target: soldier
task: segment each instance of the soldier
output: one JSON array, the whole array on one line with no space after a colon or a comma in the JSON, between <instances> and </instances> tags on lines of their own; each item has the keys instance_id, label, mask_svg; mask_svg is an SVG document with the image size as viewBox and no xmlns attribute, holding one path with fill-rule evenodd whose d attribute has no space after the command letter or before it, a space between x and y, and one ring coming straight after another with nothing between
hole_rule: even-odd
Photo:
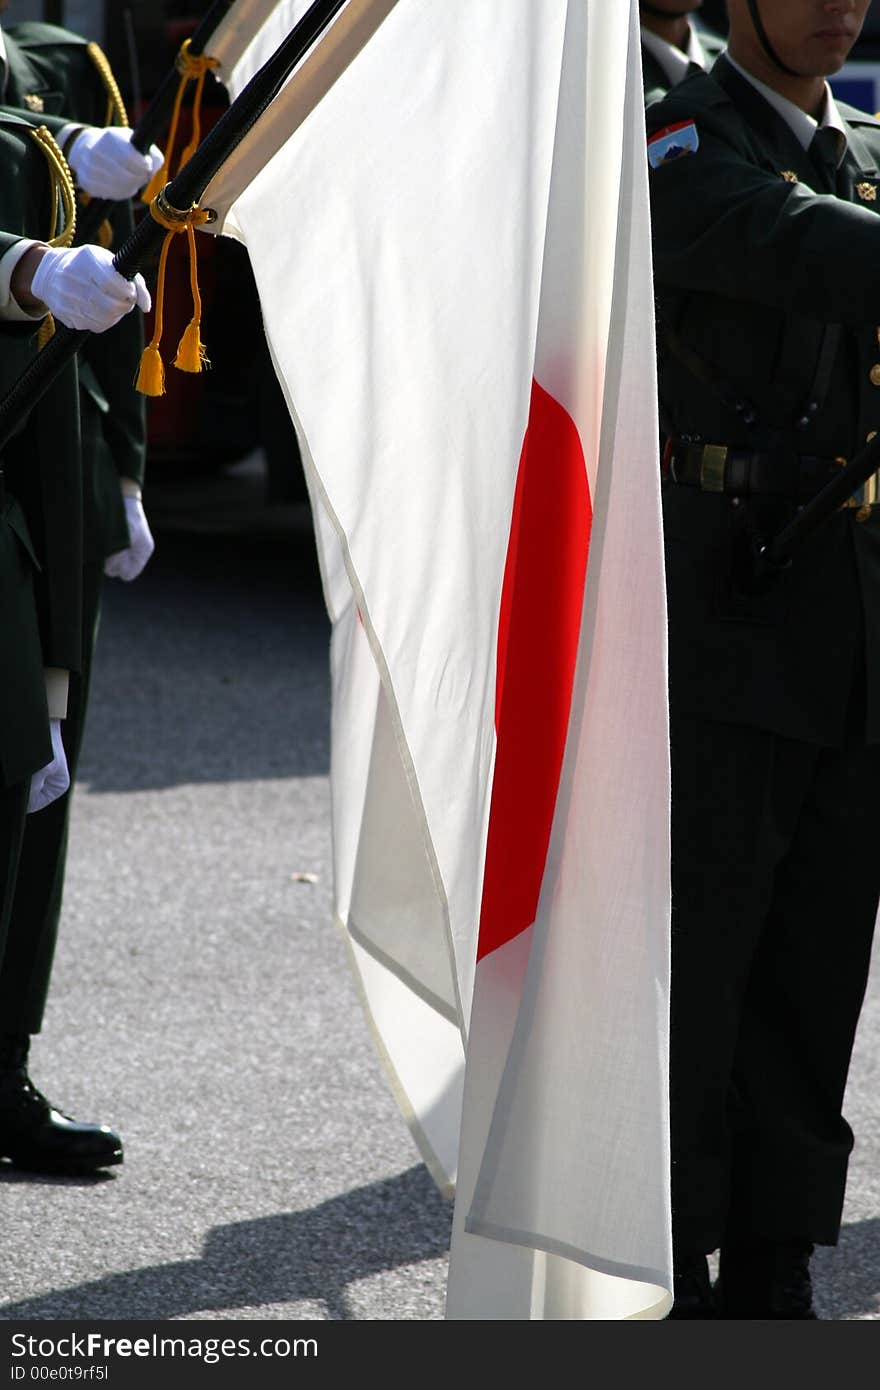
<instances>
[{"instance_id":1,"label":"soldier","mask_svg":"<svg viewBox=\"0 0 880 1390\"><path fill-rule=\"evenodd\" d=\"M56 761L57 733L50 723L34 583L37 563L32 540L22 508L6 483L5 458L0 459L0 599L3 617L0 626L0 758L0 959L5 942L18 858L32 783L39 797L67 784L62 749L60 764ZM14 117L0 118L0 183L6 204L0 223L13 229L0 232L0 378L6 386L7 370L13 378L27 359L17 339L24 330L13 328L14 321L28 318L10 299L8 282L28 243L21 240L24 205L19 196L10 207L11 195L22 191L21 167L28 162L50 187L36 147L29 145L30 126Z\"/></svg>"},{"instance_id":2,"label":"soldier","mask_svg":"<svg viewBox=\"0 0 880 1390\"><path fill-rule=\"evenodd\" d=\"M92 338L80 359L77 393L83 458L77 512L82 518L77 584L77 647L66 689L66 719L52 731L63 730L62 757L73 776L82 736L103 571L128 579L137 576L154 548L140 499L145 439L143 404L132 388L143 337L139 315L127 315L107 337ZM0 969L0 1152L19 1166L52 1171L83 1171L122 1160L121 1141L103 1126L76 1126L51 1108L32 1087L26 1071L30 1037L40 1029L53 956L63 887L70 797L62 793L27 821L19 858L14 902L7 904L6 946ZM129 199L161 163L161 151L142 157L130 144L130 129L98 127L108 116L123 116L111 74L92 44L53 26L33 24L0 33L4 100L22 107L20 115L49 124L65 147L82 192L100 197ZM114 215L114 231L121 236L131 227L131 208L126 204ZM37 429L58 418L44 401L35 413ZM71 539L56 532L52 550L56 561ZM77 412L74 406L67 416L74 426ZM81 256L92 256L93 248L83 248ZM62 307L58 318L69 323Z\"/></svg>"},{"instance_id":3,"label":"soldier","mask_svg":"<svg viewBox=\"0 0 880 1390\"><path fill-rule=\"evenodd\" d=\"M640 12L643 82L647 104L662 97L691 71L709 69L726 44L722 37L689 17L702 7L702 0L640 0Z\"/></svg>"},{"instance_id":4,"label":"soldier","mask_svg":"<svg viewBox=\"0 0 880 1390\"><path fill-rule=\"evenodd\" d=\"M880 889L876 801L880 761L880 517L876 476L855 503L838 511L769 583L754 574L754 546L781 527L880 427L880 301L870 297L880 245L880 122L834 101L825 79L843 64L860 31L869 0L729 0L730 46L709 74L691 75L648 113L661 416L666 435L664 498L670 650L673 884L671 1103L676 1317L814 1318L809 1263L814 1245L837 1243L852 1134L840 1110L866 980ZM721 1276L713 1298L705 1256L719 1247Z\"/></svg>"}]
</instances>

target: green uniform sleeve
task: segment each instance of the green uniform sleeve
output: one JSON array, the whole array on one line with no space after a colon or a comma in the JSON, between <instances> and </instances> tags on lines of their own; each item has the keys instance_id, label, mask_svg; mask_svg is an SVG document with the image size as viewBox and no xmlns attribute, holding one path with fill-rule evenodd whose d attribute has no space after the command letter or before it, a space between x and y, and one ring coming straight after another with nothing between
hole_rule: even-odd
<instances>
[{"instance_id":1,"label":"green uniform sleeve","mask_svg":"<svg viewBox=\"0 0 880 1390\"><path fill-rule=\"evenodd\" d=\"M22 238L17 235L0 231L0 259L19 242Z\"/></svg>"},{"instance_id":2,"label":"green uniform sleeve","mask_svg":"<svg viewBox=\"0 0 880 1390\"><path fill-rule=\"evenodd\" d=\"M650 171L655 279L659 286L687 292L704 292L802 314L806 311L817 319L856 326L880 322L880 220L876 213L829 195L816 194L804 183L787 181L782 172L748 157L738 124L723 119L717 111L696 110L673 98L648 111L648 135L670 125L692 120L698 131L699 149Z\"/></svg>"}]
</instances>

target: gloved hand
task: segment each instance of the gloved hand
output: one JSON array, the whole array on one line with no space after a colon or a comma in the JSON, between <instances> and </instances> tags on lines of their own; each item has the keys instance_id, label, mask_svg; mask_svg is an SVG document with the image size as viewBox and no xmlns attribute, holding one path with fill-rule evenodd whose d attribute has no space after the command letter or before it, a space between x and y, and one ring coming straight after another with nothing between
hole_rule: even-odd
<instances>
[{"instance_id":1,"label":"gloved hand","mask_svg":"<svg viewBox=\"0 0 880 1390\"><path fill-rule=\"evenodd\" d=\"M98 246L85 245L80 247L65 249L48 248L44 253L33 275L30 288L33 295L48 307L55 318L72 329L102 332L111 327L136 305L145 312L151 307L151 299L142 276L138 274L129 282L114 269L111 251Z\"/></svg>"},{"instance_id":2,"label":"gloved hand","mask_svg":"<svg viewBox=\"0 0 880 1390\"><path fill-rule=\"evenodd\" d=\"M61 735L61 721L57 719L50 719L50 732L53 755L52 761L32 775L31 779L27 809L28 814L41 810L66 792L70 785L70 777Z\"/></svg>"},{"instance_id":3,"label":"gloved hand","mask_svg":"<svg viewBox=\"0 0 880 1390\"><path fill-rule=\"evenodd\" d=\"M155 545L141 501L137 497L125 496L124 503L130 539L129 547L112 554L105 559L104 571L105 575L131 581L139 576L155 549Z\"/></svg>"},{"instance_id":4,"label":"gloved hand","mask_svg":"<svg viewBox=\"0 0 880 1390\"><path fill-rule=\"evenodd\" d=\"M117 201L132 197L143 188L161 167L164 158L161 150L153 144L146 155L139 152L131 143L132 130L127 127L109 127L102 129L85 126L75 138L67 153L67 161L78 184L88 195Z\"/></svg>"}]
</instances>

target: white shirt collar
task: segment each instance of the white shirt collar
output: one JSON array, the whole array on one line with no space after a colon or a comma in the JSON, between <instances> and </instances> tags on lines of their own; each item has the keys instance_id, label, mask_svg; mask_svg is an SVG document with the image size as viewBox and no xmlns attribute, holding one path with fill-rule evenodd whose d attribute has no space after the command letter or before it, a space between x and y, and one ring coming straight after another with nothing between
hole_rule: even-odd
<instances>
[{"instance_id":1,"label":"white shirt collar","mask_svg":"<svg viewBox=\"0 0 880 1390\"><path fill-rule=\"evenodd\" d=\"M7 59L4 36L3 37L2 27L0 27L0 62L7 66Z\"/></svg>"},{"instance_id":2,"label":"white shirt collar","mask_svg":"<svg viewBox=\"0 0 880 1390\"><path fill-rule=\"evenodd\" d=\"M735 61L728 51L725 56L733 68L754 87L777 112L786 123L804 149L808 149L819 126L832 128L839 133L839 153L838 164L842 161L847 149L848 140L846 127L835 103L830 87L825 83L825 104L821 123L792 102L755 77Z\"/></svg>"},{"instance_id":3,"label":"white shirt collar","mask_svg":"<svg viewBox=\"0 0 880 1390\"><path fill-rule=\"evenodd\" d=\"M694 26L689 24L689 39L686 53L642 25L641 30L641 41L644 46L660 65L669 81L674 86L684 79L692 62L702 68L706 68L706 58Z\"/></svg>"}]
</instances>

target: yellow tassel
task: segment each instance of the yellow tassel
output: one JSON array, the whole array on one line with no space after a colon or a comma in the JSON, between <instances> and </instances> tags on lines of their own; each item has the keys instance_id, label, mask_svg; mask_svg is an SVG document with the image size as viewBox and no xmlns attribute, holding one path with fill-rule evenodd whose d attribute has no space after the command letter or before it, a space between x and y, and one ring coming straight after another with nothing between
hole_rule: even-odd
<instances>
[{"instance_id":1,"label":"yellow tassel","mask_svg":"<svg viewBox=\"0 0 880 1390\"><path fill-rule=\"evenodd\" d=\"M189 323L182 336L173 365L184 371L192 373L198 373L211 366L200 337L200 323L195 317Z\"/></svg>"},{"instance_id":2,"label":"yellow tassel","mask_svg":"<svg viewBox=\"0 0 880 1390\"><path fill-rule=\"evenodd\" d=\"M136 390L142 394L155 397L165 394L165 382L164 365L158 348L150 343L144 350L141 358L140 367L136 383Z\"/></svg>"},{"instance_id":3,"label":"yellow tassel","mask_svg":"<svg viewBox=\"0 0 880 1390\"><path fill-rule=\"evenodd\" d=\"M191 293L193 298L193 316L180 341L174 365L182 370L195 373L203 371L210 363L200 339L200 326L202 307L197 274L197 253L194 228L190 220L185 227L189 248Z\"/></svg>"},{"instance_id":4,"label":"yellow tassel","mask_svg":"<svg viewBox=\"0 0 880 1390\"><path fill-rule=\"evenodd\" d=\"M164 203L164 196L160 194L150 206L150 213L154 220L168 229L164 239L159 259L154 310L154 330L152 340L145 349L141 361L141 368L136 385L137 390L146 395L159 395L164 393L164 370L159 352L163 323L165 280L168 253L175 234L186 233L189 245L190 280L194 311L193 316L180 341L174 364L182 370L195 373L210 365L200 338L201 302L197 273L197 256L194 223L203 224L210 214L194 205L188 210L177 210Z\"/></svg>"},{"instance_id":5,"label":"yellow tassel","mask_svg":"<svg viewBox=\"0 0 880 1390\"><path fill-rule=\"evenodd\" d=\"M165 278L167 258L171 241L174 235L173 230L169 230L165 236L160 254L157 278L157 286L154 310L154 331L152 339L143 350L135 389L142 394L150 396L159 396L165 393L165 384L164 366L159 349L162 334Z\"/></svg>"},{"instance_id":6,"label":"yellow tassel","mask_svg":"<svg viewBox=\"0 0 880 1390\"><path fill-rule=\"evenodd\" d=\"M47 313L40 327L37 337L37 344L38 350L42 350L55 334L55 324L54 319L51 313Z\"/></svg>"}]
</instances>

